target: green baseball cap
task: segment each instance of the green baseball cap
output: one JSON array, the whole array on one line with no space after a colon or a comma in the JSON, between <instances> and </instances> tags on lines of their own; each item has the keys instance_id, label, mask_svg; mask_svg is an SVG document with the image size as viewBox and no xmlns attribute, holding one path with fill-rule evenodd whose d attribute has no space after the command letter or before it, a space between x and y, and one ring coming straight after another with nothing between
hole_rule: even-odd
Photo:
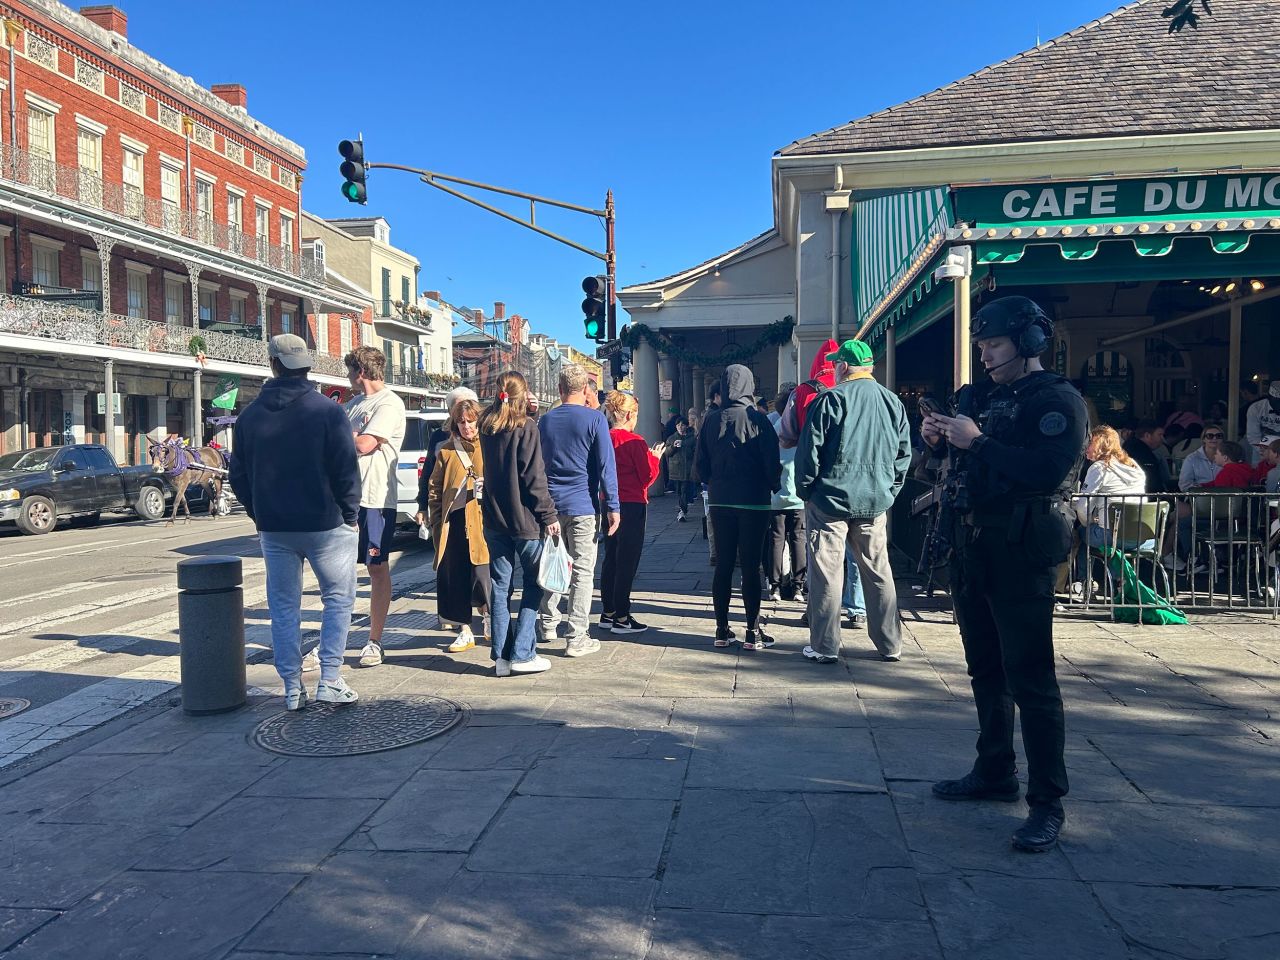
<instances>
[{"instance_id":1,"label":"green baseball cap","mask_svg":"<svg viewBox=\"0 0 1280 960\"><path fill-rule=\"evenodd\" d=\"M870 366L874 364L874 358L872 350L865 342L855 339L845 340L838 350L827 355L825 359L834 362L842 362L852 366Z\"/></svg>"}]
</instances>

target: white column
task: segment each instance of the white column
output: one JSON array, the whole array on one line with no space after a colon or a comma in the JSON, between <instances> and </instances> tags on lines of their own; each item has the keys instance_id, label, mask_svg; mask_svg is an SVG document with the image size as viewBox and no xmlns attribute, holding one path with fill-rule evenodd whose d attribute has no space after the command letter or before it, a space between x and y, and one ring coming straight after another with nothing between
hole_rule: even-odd
<instances>
[{"instance_id":1,"label":"white column","mask_svg":"<svg viewBox=\"0 0 1280 960\"><path fill-rule=\"evenodd\" d=\"M202 372L198 366L193 372L193 395L191 403L192 416L191 421L191 434L193 445L199 447L204 445L204 431L202 399L203 383Z\"/></svg>"},{"instance_id":2,"label":"white column","mask_svg":"<svg viewBox=\"0 0 1280 960\"><path fill-rule=\"evenodd\" d=\"M702 366L694 366L691 371L691 383L692 405L700 416L704 412L706 404L705 385L705 375Z\"/></svg>"},{"instance_id":3,"label":"white column","mask_svg":"<svg viewBox=\"0 0 1280 960\"><path fill-rule=\"evenodd\" d=\"M657 442L660 437L660 421L658 387L658 354L648 342L642 340L633 348L632 375L634 391L639 404L639 420L637 431L651 444Z\"/></svg>"},{"instance_id":4,"label":"white column","mask_svg":"<svg viewBox=\"0 0 1280 960\"><path fill-rule=\"evenodd\" d=\"M826 201L823 192L808 192L801 195L797 206L796 261L796 322L795 338L799 344L801 380L807 378L810 365L821 343L832 336L832 257L838 257L838 250L833 250L831 214L826 211Z\"/></svg>"},{"instance_id":5,"label":"white column","mask_svg":"<svg viewBox=\"0 0 1280 960\"><path fill-rule=\"evenodd\" d=\"M102 235L95 234L91 235L99 252L100 272L100 282L102 298L102 311L108 313L113 312L112 307L110 283L111 279L110 263L115 241Z\"/></svg>"},{"instance_id":6,"label":"white column","mask_svg":"<svg viewBox=\"0 0 1280 960\"><path fill-rule=\"evenodd\" d=\"M897 389L896 362L896 328L890 324L885 331L883 367L883 386L894 393Z\"/></svg>"},{"instance_id":7,"label":"white column","mask_svg":"<svg viewBox=\"0 0 1280 960\"><path fill-rule=\"evenodd\" d=\"M147 404L148 419L151 424L150 429L146 433L151 440L159 441L164 439L167 435L167 410L168 398L164 396L150 396L146 398Z\"/></svg>"},{"instance_id":8,"label":"white column","mask_svg":"<svg viewBox=\"0 0 1280 960\"><path fill-rule=\"evenodd\" d=\"M659 399L659 423L664 423L669 415L669 408L674 407L679 408L679 364L675 358L662 355L659 362L660 374L659 381L671 381L672 399L668 401Z\"/></svg>"},{"instance_id":9,"label":"white column","mask_svg":"<svg viewBox=\"0 0 1280 960\"><path fill-rule=\"evenodd\" d=\"M71 443L86 443L85 430L84 405L86 392L82 390L70 389L61 390L64 415L64 430L68 429L66 417L70 415L70 425Z\"/></svg>"},{"instance_id":10,"label":"white column","mask_svg":"<svg viewBox=\"0 0 1280 960\"><path fill-rule=\"evenodd\" d=\"M115 402L114 361L109 359L104 363L104 406L105 412L104 421L106 437L106 446L119 461L119 452L122 448L117 430L114 409Z\"/></svg>"}]
</instances>

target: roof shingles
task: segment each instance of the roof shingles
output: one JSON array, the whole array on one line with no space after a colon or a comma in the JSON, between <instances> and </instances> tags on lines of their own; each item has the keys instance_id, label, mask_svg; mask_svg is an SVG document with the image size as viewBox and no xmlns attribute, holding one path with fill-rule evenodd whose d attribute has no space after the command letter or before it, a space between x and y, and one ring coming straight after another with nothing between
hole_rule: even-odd
<instances>
[{"instance_id":1,"label":"roof shingles","mask_svg":"<svg viewBox=\"0 0 1280 960\"><path fill-rule=\"evenodd\" d=\"M930 147L1051 140L1069 138L1271 129L1280 125L1280 0L1214 0L1212 17L1202 18L1200 28L1170 35L1161 12L1167 0L1139 0L1078 29L907 102L797 141L778 152L780 156L826 155Z\"/></svg>"}]
</instances>

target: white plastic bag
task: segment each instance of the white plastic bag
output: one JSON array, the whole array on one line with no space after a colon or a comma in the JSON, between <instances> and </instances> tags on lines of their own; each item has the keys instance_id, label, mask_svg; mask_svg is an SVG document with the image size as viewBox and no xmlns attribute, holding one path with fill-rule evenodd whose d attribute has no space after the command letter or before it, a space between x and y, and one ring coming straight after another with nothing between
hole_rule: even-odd
<instances>
[{"instance_id":1,"label":"white plastic bag","mask_svg":"<svg viewBox=\"0 0 1280 960\"><path fill-rule=\"evenodd\" d=\"M430 530L426 524L419 524L418 533L418 539L429 542L432 540L432 535Z\"/></svg>"},{"instance_id":2,"label":"white plastic bag","mask_svg":"<svg viewBox=\"0 0 1280 960\"><path fill-rule=\"evenodd\" d=\"M545 591L556 594L564 594L568 592L572 573L573 562L560 536L554 537L548 534L544 537L537 581L539 586Z\"/></svg>"}]
</instances>

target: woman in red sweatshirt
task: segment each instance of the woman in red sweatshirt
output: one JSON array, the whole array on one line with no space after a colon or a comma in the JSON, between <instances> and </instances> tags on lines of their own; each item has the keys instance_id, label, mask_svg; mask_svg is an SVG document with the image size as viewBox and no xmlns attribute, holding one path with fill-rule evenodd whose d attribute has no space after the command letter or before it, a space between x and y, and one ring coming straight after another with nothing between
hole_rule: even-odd
<instances>
[{"instance_id":1,"label":"woman in red sweatshirt","mask_svg":"<svg viewBox=\"0 0 1280 960\"><path fill-rule=\"evenodd\" d=\"M621 515L621 521L615 533L606 538L605 556L601 572L602 626L619 635L642 633L648 627L631 617L631 592L641 556L647 515L648 489L658 477L660 462L656 451L649 448L642 437L633 432L638 418L638 401L630 394L614 391L605 398L604 409L611 429L610 434L615 456Z\"/></svg>"}]
</instances>

